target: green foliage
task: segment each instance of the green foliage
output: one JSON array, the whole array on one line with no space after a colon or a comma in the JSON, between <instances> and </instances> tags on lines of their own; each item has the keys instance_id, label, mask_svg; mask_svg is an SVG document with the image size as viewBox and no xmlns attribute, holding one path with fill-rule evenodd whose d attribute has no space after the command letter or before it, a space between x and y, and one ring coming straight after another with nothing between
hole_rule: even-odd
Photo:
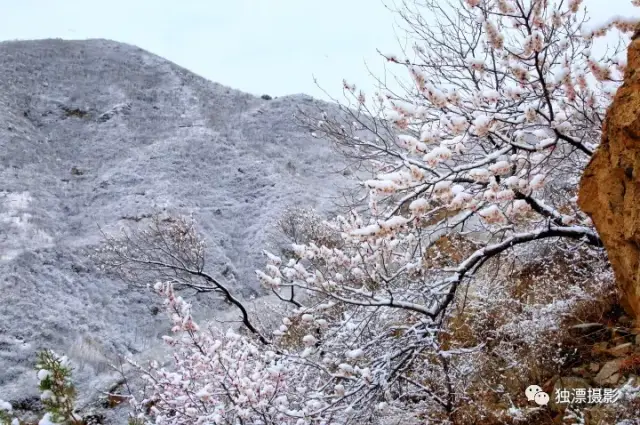
<instances>
[{"instance_id":1,"label":"green foliage","mask_svg":"<svg viewBox=\"0 0 640 425\"><path fill-rule=\"evenodd\" d=\"M82 424L81 418L73 412L76 398L76 391L71 379L71 369L65 356L60 357L50 350L46 350L38 353L38 361L36 365L40 382L39 388L41 392L41 399L47 413L49 413L51 421L60 424L69 425Z\"/></svg>"},{"instance_id":2,"label":"green foliage","mask_svg":"<svg viewBox=\"0 0 640 425\"><path fill-rule=\"evenodd\" d=\"M0 425L12 425L13 418L11 414L13 411L4 405L8 405L8 403L1 401L0 402Z\"/></svg>"},{"instance_id":3,"label":"green foliage","mask_svg":"<svg viewBox=\"0 0 640 425\"><path fill-rule=\"evenodd\" d=\"M41 392L41 400L45 410L45 414L40 422L42 424L69 425L83 425L84 423L81 417L74 412L76 396L76 390L71 380L72 372L68 359L64 356L59 356L51 350L45 350L38 353L38 360L36 364L37 375L40 383L38 388ZM26 425L26 422L14 417L12 406L8 403L0 400L0 425Z\"/></svg>"}]
</instances>

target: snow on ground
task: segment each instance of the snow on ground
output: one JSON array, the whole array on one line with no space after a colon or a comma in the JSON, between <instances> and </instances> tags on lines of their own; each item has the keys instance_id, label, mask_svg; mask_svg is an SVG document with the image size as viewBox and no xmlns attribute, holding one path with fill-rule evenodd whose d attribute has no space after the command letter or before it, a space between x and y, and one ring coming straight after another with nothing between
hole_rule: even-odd
<instances>
[{"instance_id":1,"label":"snow on ground","mask_svg":"<svg viewBox=\"0 0 640 425\"><path fill-rule=\"evenodd\" d=\"M253 271L264 264L260 252L268 241L268 229L288 204L309 206L325 212L333 210L337 187L350 184L340 172L345 166L328 145L297 126L292 118L297 108L330 107L302 94L267 101L208 81L176 65L133 46L102 40L75 41L43 40L0 43L0 399L24 401L36 395L36 380L32 369L36 350L46 347L67 352L77 367L76 375L82 391L92 390L108 376L107 359L115 353L140 355L155 351L168 324L163 314L154 315L150 308L158 301L145 289L132 289L99 273L87 256L100 240L98 226L109 231L134 222L130 219L163 209L194 215L208 241L210 262L214 273L227 265L231 270L227 280L245 296L259 290ZM201 306L200 315L223 315L222 307L203 296L193 302Z\"/></svg>"}]
</instances>

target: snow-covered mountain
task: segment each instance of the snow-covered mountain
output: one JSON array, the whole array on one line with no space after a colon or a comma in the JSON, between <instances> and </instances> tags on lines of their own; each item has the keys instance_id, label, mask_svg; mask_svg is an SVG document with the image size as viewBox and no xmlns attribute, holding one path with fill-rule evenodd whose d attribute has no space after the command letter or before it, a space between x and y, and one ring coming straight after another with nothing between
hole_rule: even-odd
<instances>
[{"instance_id":1,"label":"snow-covered mountain","mask_svg":"<svg viewBox=\"0 0 640 425\"><path fill-rule=\"evenodd\" d=\"M67 353L80 366L75 374L83 389L105 372L104 353L139 353L153 348L167 327L165 316L152 314L149 306L157 300L147 290L135 290L100 273L86 254L101 241L100 229L113 230L161 209L188 214L193 213L208 243L210 263L214 273L226 266L227 283L245 295L258 287L253 271L264 264L260 253L268 240L268 230L287 205L305 205L326 212L332 209L338 188L351 184L341 173L344 163L326 142L314 138L292 119L297 109L331 107L302 94L266 100L213 83L153 54L129 45L103 40L73 41L45 40L0 42L0 398L25 403L37 392L33 370L36 349L47 347Z\"/></svg>"}]
</instances>

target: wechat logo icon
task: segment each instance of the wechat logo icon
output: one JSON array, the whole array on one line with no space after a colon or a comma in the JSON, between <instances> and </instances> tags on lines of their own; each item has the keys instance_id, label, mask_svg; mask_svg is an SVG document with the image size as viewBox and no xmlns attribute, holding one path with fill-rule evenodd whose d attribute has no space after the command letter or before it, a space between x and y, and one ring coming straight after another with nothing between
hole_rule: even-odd
<instances>
[{"instance_id":1,"label":"wechat logo icon","mask_svg":"<svg viewBox=\"0 0 640 425\"><path fill-rule=\"evenodd\" d=\"M531 385L524 391L528 401L533 401L540 406L546 406L549 401L549 396L546 392L542 391L542 388L537 385Z\"/></svg>"}]
</instances>

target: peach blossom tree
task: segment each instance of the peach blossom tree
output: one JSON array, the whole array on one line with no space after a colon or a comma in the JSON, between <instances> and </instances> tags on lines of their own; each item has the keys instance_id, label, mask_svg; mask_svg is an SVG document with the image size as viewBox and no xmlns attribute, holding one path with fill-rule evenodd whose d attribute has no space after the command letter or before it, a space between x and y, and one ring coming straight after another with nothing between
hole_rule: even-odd
<instances>
[{"instance_id":1,"label":"peach blossom tree","mask_svg":"<svg viewBox=\"0 0 640 425\"><path fill-rule=\"evenodd\" d=\"M485 270L502 256L530 258L541 241L550 240L573 252L586 249L602 257L601 242L589 218L576 207L577 181L598 144L605 110L624 73L623 43L596 58L593 41L614 27L628 34L636 22L617 18L600 27L587 27L587 15L580 0L468 0L451 3L427 0L404 5L398 12L416 43L401 55L384 55L390 63L406 70L410 79L395 89L383 87L371 98L345 81L344 88L350 103L336 116L305 117L319 137L327 137L349 157L370 167L374 174L361 182L369 203L326 223L341 239L328 245L314 240L293 244L293 258L283 259L266 251L267 268L256 272L259 280L282 300L282 323L270 333L256 325L242 308L243 322L252 324L250 334L200 329L191 316L190 305L175 293L171 283L157 283L156 290L164 297L174 328L165 340L174 350L174 367L142 366L151 391L133 402L139 422L162 424L337 424L438 423L450 423L463 405L475 402L469 392L486 342L455 348L445 343L458 306L469 298L480 297L492 283ZM526 421L530 413L514 408L503 413L511 419ZM580 298L579 288L558 307ZM214 281L217 293L230 294L223 284ZM196 266L189 275L204 275ZM183 265L171 263L172 274Z\"/></svg>"},{"instance_id":2,"label":"peach blossom tree","mask_svg":"<svg viewBox=\"0 0 640 425\"><path fill-rule=\"evenodd\" d=\"M483 267L504 256L520 256L523 262L535 255L537 245L548 240L574 251L593 248L588 254L604 258L600 240L589 218L577 208L577 185L583 169L599 143L605 111L621 81L625 67L625 39L599 56L593 42L614 27L622 33L633 32L636 20L616 18L599 27L590 26L581 1L471 0L450 3L426 0L411 5L405 2L399 13L416 43L401 55L384 55L390 63L405 69L410 78L397 89L383 86L371 99L345 80L344 87L349 103L336 116L304 117L317 136L331 139L350 159L371 165L372 177L361 182L369 200L367 210L355 210L331 222L344 239L339 248L308 243L294 246L295 258L283 261L270 255L267 270L257 273L263 284L277 292L295 290L305 294L294 314L274 334L282 340L300 334L306 357L331 365L319 388L337 387L346 398L331 400L336 407L344 403L356 424L369 419L377 402L393 415L409 412L415 420L452 418L461 405L471 400L467 393L475 361L485 344L449 350L442 342L457 302L466 303L471 283L477 283L471 292L483 293L482 285L491 284ZM552 306L559 310L584 296L568 287L565 301ZM355 379L345 381L340 373L343 366ZM439 249L445 239L450 244L448 254Z\"/></svg>"}]
</instances>

